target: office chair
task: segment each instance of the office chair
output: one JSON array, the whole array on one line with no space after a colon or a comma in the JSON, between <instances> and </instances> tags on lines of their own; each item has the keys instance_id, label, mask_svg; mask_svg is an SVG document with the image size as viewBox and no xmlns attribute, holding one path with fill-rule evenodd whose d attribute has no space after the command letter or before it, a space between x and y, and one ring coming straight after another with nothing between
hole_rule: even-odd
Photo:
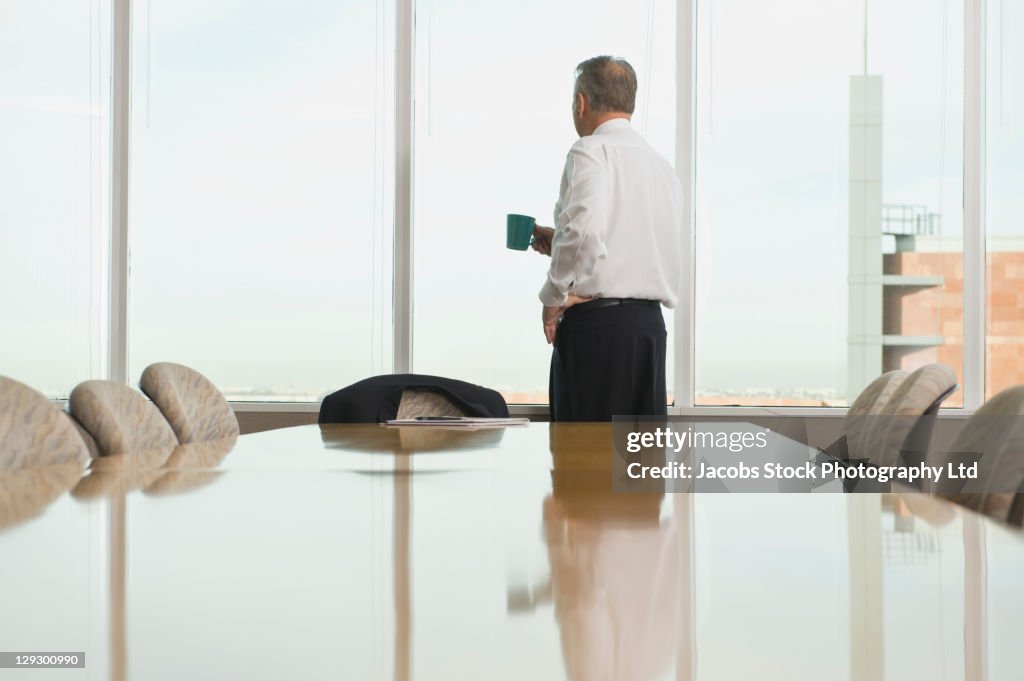
<instances>
[{"instance_id":1,"label":"office chair","mask_svg":"<svg viewBox=\"0 0 1024 681\"><path fill-rule=\"evenodd\" d=\"M940 364L929 364L914 371L901 382L877 416L865 436L863 447L864 456L874 464L882 466L912 465L924 459L930 446L935 417L942 402L957 389L956 374L950 367Z\"/></svg>"},{"instance_id":2,"label":"office chair","mask_svg":"<svg viewBox=\"0 0 1024 681\"><path fill-rule=\"evenodd\" d=\"M239 435L238 421L228 402L214 384L199 372L183 365L165 362L152 364L143 371L139 386L159 409L170 425L179 442L183 444L235 438Z\"/></svg>"},{"instance_id":3,"label":"office chair","mask_svg":"<svg viewBox=\"0 0 1024 681\"><path fill-rule=\"evenodd\" d=\"M966 421L947 452L942 452L933 464L943 466L944 474L935 490L937 494L964 506L1019 526L1024 520L1024 497L1021 493L1024 482L1024 385L1004 390L989 400ZM978 478L974 480L948 477L947 464L971 464L976 462L978 466Z\"/></svg>"},{"instance_id":4,"label":"office chair","mask_svg":"<svg viewBox=\"0 0 1024 681\"><path fill-rule=\"evenodd\" d=\"M9 527L39 515L48 505L74 486L82 476L89 454L84 443L68 418L42 394L26 385L0 375L0 529Z\"/></svg>"},{"instance_id":5,"label":"office chair","mask_svg":"<svg viewBox=\"0 0 1024 681\"><path fill-rule=\"evenodd\" d=\"M873 422L883 410L901 383L909 376L909 372L898 370L885 373L876 378L861 391L850 406L840 426L839 439L825 451L841 460L865 458L864 440Z\"/></svg>"},{"instance_id":6,"label":"office chair","mask_svg":"<svg viewBox=\"0 0 1024 681\"><path fill-rule=\"evenodd\" d=\"M70 413L95 440L101 456L107 456L174 447L179 443L174 432L157 407L138 392L125 385L110 381L90 380L80 384L72 391L69 402Z\"/></svg>"},{"instance_id":7,"label":"office chair","mask_svg":"<svg viewBox=\"0 0 1024 681\"><path fill-rule=\"evenodd\" d=\"M70 464L82 470L89 457L89 453L84 442L66 416L42 394L26 385L0 375L0 470L14 470L47 465Z\"/></svg>"}]
</instances>

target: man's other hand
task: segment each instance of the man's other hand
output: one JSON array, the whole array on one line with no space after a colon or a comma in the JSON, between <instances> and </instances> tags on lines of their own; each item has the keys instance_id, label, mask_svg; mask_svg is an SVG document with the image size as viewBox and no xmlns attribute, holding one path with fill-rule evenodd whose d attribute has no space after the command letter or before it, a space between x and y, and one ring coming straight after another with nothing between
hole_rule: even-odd
<instances>
[{"instance_id":1,"label":"man's other hand","mask_svg":"<svg viewBox=\"0 0 1024 681\"><path fill-rule=\"evenodd\" d=\"M544 306L542 312L542 319L545 337L548 344L552 344L554 341L559 320L563 313L569 308L577 304L588 302L593 299L578 296L570 294L567 299L564 305L559 307L552 307Z\"/></svg>"},{"instance_id":2,"label":"man's other hand","mask_svg":"<svg viewBox=\"0 0 1024 681\"><path fill-rule=\"evenodd\" d=\"M534 237L533 241L531 245L532 249L542 254L550 256L552 241L554 233L554 229L549 227L544 227L539 225L535 225L533 233Z\"/></svg>"}]
</instances>

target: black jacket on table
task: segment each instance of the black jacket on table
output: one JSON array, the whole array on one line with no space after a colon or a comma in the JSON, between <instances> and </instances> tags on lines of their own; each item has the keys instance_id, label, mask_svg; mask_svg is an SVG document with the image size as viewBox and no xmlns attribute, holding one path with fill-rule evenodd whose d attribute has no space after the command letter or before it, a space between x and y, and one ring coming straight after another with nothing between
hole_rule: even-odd
<instances>
[{"instance_id":1,"label":"black jacket on table","mask_svg":"<svg viewBox=\"0 0 1024 681\"><path fill-rule=\"evenodd\" d=\"M318 423L369 423L383 422L396 418L403 390L412 389L428 390L442 395L448 399L468 416L478 417L507 418L509 414L507 406L501 395L493 390L454 379L418 374L390 374L368 378L334 392L323 399L319 414Z\"/></svg>"}]
</instances>

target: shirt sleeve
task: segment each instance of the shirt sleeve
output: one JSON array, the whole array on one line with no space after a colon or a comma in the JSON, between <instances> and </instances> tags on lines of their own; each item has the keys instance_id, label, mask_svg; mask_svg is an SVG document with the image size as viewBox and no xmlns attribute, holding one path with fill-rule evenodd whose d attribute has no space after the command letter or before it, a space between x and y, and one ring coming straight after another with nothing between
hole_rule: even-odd
<instances>
[{"instance_id":1,"label":"shirt sleeve","mask_svg":"<svg viewBox=\"0 0 1024 681\"><path fill-rule=\"evenodd\" d=\"M545 283L538 296L545 306L556 307L563 305L575 282L592 273L598 261L605 256L604 238L607 221L607 172L599 159L580 145L574 145L567 157L559 201L556 207L556 227L551 249L551 263Z\"/></svg>"}]
</instances>

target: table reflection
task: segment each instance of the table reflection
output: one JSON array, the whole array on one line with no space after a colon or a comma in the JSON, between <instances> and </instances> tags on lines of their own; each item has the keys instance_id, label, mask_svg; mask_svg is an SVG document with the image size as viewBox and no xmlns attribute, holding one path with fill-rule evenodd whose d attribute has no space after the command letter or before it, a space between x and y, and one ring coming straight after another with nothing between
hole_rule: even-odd
<instances>
[{"instance_id":1,"label":"table reflection","mask_svg":"<svg viewBox=\"0 0 1024 681\"><path fill-rule=\"evenodd\" d=\"M0 530L22 523L39 515L53 502L73 488L83 475L82 466L77 461L29 468L0 471Z\"/></svg>"},{"instance_id":2,"label":"table reflection","mask_svg":"<svg viewBox=\"0 0 1024 681\"><path fill-rule=\"evenodd\" d=\"M189 678L191 659L215 648L224 654L206 660L208 678L507 679L600 679L667 680L871 678L981 679L1014 677L1024 665L1018 641L1024 549L1020 533L944 500L918 493L842 495L613 493L610 425L534 424L530 428L488 432L421 429L302 429L212 446L146 452L94 461L89 471L25 471L0 477L0 602L0 638L17 648L58 636L91 656L87 678L136 679Z\"/></svg>"},{"instance_id":3,"label":"table reflection","mask_svg":"<svg viewBox=\"0 0 1024 681\"><path fill-rule=\"evenodd\" d=\"M384 453L450 452L499 447L505 432L505 428L488 428L428 426L401 426L321 424L319 428L324 446L329 449Z\"/></svg>"},{"instance_id":4,"label":"table reflection","mask_svg":"<svg viewBox=\"0 0 1024 681\"><path fill-rule=\"evenodd\" d=\"M611 439L598 437L584 444L586 451L581 451L580 432L551 431L552 490L543 503L543 525L551 572L550 587L568 677L573 680L626 679L641 681L657 678L673 668L682 625L680 558L679 538L672 515L662 518L663 493L615 493L611 484Z\"/></svg>"},{"instance_id":5,"label":"table reflection","mask_svg":"<svg viewBox=\"0 0 1024 681\"><path fill-rule=\"evenodd\" d=\"M169 494L187 492L212 482L224 473L215 470L236 445L237 437L220 440L182 444L174 447L158 448L130 452L93 459L90 464L89 474L76 485L72 493L76 498L87 499L102 497L117 498L141 490L149 494Z\"/></svg>"}]
</instances>

